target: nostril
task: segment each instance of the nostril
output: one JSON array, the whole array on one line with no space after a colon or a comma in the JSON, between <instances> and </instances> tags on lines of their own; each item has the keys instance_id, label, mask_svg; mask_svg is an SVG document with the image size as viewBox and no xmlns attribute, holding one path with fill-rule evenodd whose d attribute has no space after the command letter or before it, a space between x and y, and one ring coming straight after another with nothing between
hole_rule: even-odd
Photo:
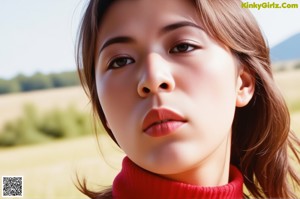
<instances>
[{"instance_id":1,"label":"nostril","mask_svg":"<svg viewBox=\"0 0 300 199\"><path fill-rule=\"evenodd\" d=\"M144 87L143 90L144 93L150 93L150 89L146 87Z\"/></svg>"},{"instance_id":2,"label":"nostril","mask_svg":"<svg viewBox=\"0 0 300 199\"><path fill-rule=\"evenodd\" d=\"M160 86L160 88L164 89L168 89L168 84L166 83L162 83Z\"/></svg>"},{"instance_id":3,"label":"nostril","mask_svg":"<svg viewBox=\"0 0 300 199\"><path fill-rule=\"evenodd\" d=\"M139 90L143 93L141 94L148 94L152 92L159 92L159 90L164 91L162 90L166 91L170 89L170 85L167 83L161 83L159 87L154 88L153 90L149 87L145 86L141 88L143 89Z\"/></svg>"}]
</instances>

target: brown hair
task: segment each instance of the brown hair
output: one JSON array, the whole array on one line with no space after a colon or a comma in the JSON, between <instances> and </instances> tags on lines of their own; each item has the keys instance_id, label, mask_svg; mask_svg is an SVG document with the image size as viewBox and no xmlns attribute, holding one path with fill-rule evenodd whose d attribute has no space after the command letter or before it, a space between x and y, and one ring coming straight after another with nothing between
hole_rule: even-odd
<instances>
[{"instance_id":1,"label":"brown hair","mask_svg":"<svg viewBox=\"0 0 300 199\"><path fill-rule=\"evenodd\" d=\"M252 196L259 198L296 198L292 185L300 186L300 179L291 165L291 159L288 154L288 149L300 164L299 152L295 146L300 146L300 142L295 135L290 129L290 118L288 109L282 96L275 84L273 79L272 70L270 66L269 50L256 21L248 9L242 8L240 0L218 1L192 0L207 33L222 45L228 47L238 59L241 66L242 66L252 74L255 79L255 92L253 97L249 104L242 108L236 108L236 111L232 129L231 163L238 167L241 171L245 180L245 185ZM114 0L91 0L87 8L82 22L78 40L77 53L78 72L82 83L91 101L92 106L95 113L100 119L107 132L113 140L117 143L112 133L105 123L105 117L98 98L96 90L94 61L95 59L94 54L98 31L101 26L101 21L105 13ZM84 181L79 184L79 189L87 195L93 198L112 198L111 190L98 192L93 192L88 190Z\"/></svg>"}]
</instances>

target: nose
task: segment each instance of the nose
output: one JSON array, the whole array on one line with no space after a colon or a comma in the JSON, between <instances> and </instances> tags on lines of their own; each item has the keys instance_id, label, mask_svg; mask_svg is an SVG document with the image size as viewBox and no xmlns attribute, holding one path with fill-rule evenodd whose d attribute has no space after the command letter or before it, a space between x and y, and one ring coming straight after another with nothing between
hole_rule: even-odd
<instances>
[{"instance_id":1,"label":"nose","mask_svg":"<svg viewBox=\"0 0 300 199\"><path fill-rule=\"evenodd\" d=\"M141 77L139 81L137 90L140 97L146 97L153 94L157 94L160 92L170 92L174 90L175 86L175 82L172 74L171 71L170 63L158 54L156 53L151 53L145 58L144 65L141 70Z\"/></svg>"}]
</instances>

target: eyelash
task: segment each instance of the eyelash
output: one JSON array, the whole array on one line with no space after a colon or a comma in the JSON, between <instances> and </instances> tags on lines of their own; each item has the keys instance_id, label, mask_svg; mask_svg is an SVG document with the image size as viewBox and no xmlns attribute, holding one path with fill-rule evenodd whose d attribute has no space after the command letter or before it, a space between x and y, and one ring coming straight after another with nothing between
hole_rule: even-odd
<instances>
[{"instance_id":1,"label":"eyelash","mask_svg":"<svg viewBox=\"0 0 300 199\"><path fill-rule=\"evenodd\" d=\"M115 58L114 58L110 61L108 65L108 69L116 69L121 68L125 66L130 64L135 63L134 59L131 58L127 56L120 56ZM123 61L126 60L126 63L122 63L121 66L119 65L116 66L115 63L116 65L118 61ZM129 64L128 62L129 60Z\"/></svg>"},{"instance_id":2,"label":"eyelash","mask_svg":"<svg viewBox=\"0 0 300 199\"><path fill-rule=\"evenodd\" d=\"M121 68L127 65L135 63L135 60L132 58L128 56L118 56L120 57L113 58L108 64L108 69L116 69ZM183 53L187 53L195 50L201 48L197 46L189 43L187 42L183 42L178 44L177 44L172 48L169 51L170 54ZM182 50L182 51L177 48L181 46L181 47L187 48ZM118 65L117 61L122 61L121 65ZM123 62L126 61L125 63Z\"/></svg>"},{"instance_id":3,"label":"eyelash","mask_svg":"<svg viewBox=\"0 0 300 199\"><path fill-rule=\"evenodd\" d=\"M177 46L175 46L172 48L171 48L169 52L172 53L187 53L199 48L198 46L191 44L187 42L183 42L181 43L175 45ZM179 46L183 47L184 46L188 48L186 49L182 51L181 52L178 48ZM173 50L176 48L177 48L177 50Z\"/></svg>"}]
</instances>

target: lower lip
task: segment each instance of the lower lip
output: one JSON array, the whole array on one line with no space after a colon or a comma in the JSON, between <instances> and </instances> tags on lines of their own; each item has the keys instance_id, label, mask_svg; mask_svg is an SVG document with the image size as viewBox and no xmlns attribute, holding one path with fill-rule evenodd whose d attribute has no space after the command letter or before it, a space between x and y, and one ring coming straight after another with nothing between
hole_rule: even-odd
<instances>
[{"instance_id":1,"label":"lower lip","mask_svg":"<svg viewBox=\"0 0 300 199\"><path fill-rule=\"evenodd\" d=\"M150 136L153 137L159 137L164 136L170 134L180 127L185 123L181 121L168 121L170 122L166 122L152 126L145 131L144 132Z\"/></svg>"}]
</instances>

